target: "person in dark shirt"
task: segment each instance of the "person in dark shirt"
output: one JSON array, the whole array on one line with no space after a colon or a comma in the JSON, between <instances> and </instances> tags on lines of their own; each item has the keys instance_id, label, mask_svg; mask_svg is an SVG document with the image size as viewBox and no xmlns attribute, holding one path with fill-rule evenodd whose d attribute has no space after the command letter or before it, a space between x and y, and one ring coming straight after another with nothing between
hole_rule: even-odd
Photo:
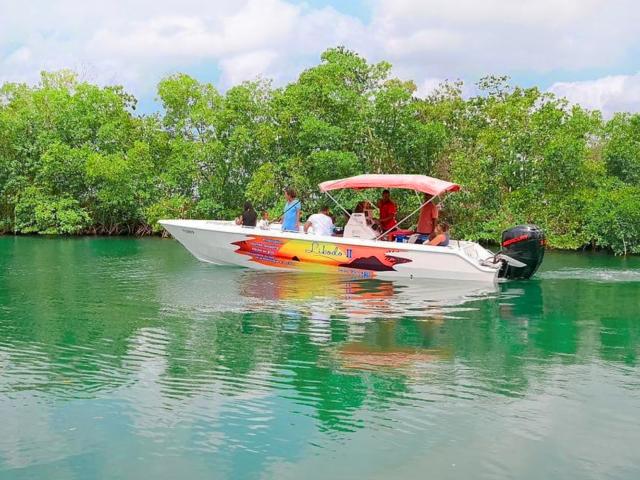
<instances>
[{"instance_id":1,"label":"person in dark shirt","mask_svg":"<svg viewBox=\"0 0 640 480\"><path fill-rule=\"evenodd\" d=\"M244 205L244 209L242 215L236 219L236 224L248 227L255 227L257 222L257 214L250 201L246 201Z\"/></svg>"}]
</instances>

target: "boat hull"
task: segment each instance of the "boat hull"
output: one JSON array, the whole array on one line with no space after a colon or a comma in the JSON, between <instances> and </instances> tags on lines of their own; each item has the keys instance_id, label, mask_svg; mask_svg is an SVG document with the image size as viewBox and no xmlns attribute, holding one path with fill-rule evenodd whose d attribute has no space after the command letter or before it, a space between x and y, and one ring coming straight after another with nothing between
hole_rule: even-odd
<instances>
[{"instance_id":1,"label":"boat hull","mask_svg":"<svg viewBox=\"0 0 640 480\"><path fill-rule=\"evenodd\" d=\"M287 232L242 227L226 222L195 220L161 220L160 224L199 260L219 265L232 265L258 269L344 274L361 278L422 278L496 282L498 269L481 264L481 256L490 256L489 252L473 244L475 258L469 255L469 242L464 242L463 247L441 247L337 237L324 237Z\"/></svg>"}]
</instances>

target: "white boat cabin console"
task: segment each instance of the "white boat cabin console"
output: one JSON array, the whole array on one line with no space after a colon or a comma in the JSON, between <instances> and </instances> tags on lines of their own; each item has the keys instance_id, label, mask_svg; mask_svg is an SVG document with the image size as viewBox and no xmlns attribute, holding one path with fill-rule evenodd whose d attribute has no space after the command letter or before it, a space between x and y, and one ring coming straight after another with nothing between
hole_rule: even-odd
<instances>
[{"instance_id":1,"label":"white boat cabin console","mask_svg":"<svg viewBox=\"0 0 640 480\"><path fill-rule=\"evenodd\" d=\"M375 239L378 235L376 231L367 224L365 213L352 213L344 229L343 237L348 238L370 239L371 240Z\"/></svg>"}]
</instances>

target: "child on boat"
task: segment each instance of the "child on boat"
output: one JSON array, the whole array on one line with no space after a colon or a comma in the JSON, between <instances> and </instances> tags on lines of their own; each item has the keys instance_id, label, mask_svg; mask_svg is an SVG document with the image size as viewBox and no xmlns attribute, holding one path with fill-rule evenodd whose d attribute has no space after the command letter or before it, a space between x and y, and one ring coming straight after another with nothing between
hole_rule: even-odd
<instances>
[{"instance_id":1,"label":"child on boat","mask_svg":"<svg viewBox=\"0 0 640 480\"><path fill-rule=\"evenodd\" d=\"M257 227L264 230L268 230L270 227L269 215L267 211L262 211L261 215L261 219L257 222Z\"/></svg>"}]
</instances>

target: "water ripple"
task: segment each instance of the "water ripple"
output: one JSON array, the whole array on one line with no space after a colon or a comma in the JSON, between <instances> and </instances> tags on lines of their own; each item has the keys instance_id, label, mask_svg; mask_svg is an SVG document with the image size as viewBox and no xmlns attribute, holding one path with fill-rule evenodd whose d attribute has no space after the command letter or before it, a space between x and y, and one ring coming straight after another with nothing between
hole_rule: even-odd
<instances>
[{"instance_id":1,"label":"water ripple","mask_svg":"<svg viewBox=\"0 0 640 480\"><path fill-rule=\"evenodd\" d=\"M548 280L580 280L604 283L631 282L640 282L640 269L627 270L600 268L565 268L558 270L554 270L541 272L537 277Z\"/></svg>"}]
</instances>

